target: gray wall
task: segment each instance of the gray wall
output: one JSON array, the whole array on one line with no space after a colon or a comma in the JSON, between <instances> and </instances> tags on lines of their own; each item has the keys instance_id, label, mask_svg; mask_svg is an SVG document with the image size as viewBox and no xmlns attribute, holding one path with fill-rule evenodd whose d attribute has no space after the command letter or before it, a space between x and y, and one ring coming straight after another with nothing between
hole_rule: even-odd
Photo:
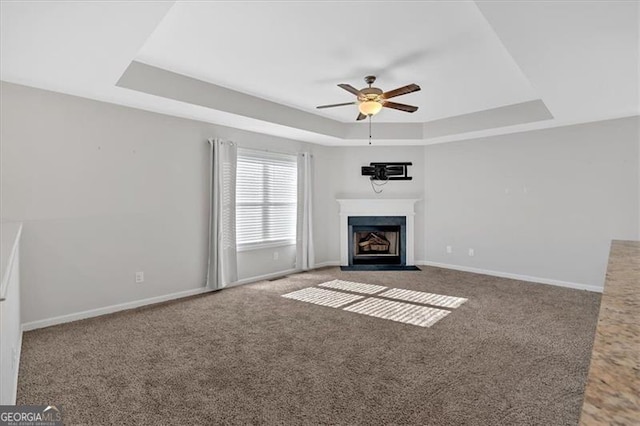
<instances>
[{"instance_id":1,"label":"gray wall","mask_svg":"<svg viewBox=\"0 0 640 426\"><path fill-rule=\"evenodd\" d=\"M638 213L638 117L634 117L432 146L425 147L425 186L426 258L430 261L602 287L611 239L635 239L639 238ZM468 248L475 248L475 257L468 256ZM446 254L446 245L452 245L453 253Z\"/></svg>"},{"instance_id":2,"label":"gray wall","mask_svg":"<svg viewBox=\"0 0 640 426\"><path fill-rule=\"evenodd\" d=\"M208 137L228 138L243 146L293 153L310 147L303 143L162 115L2 82L1 141L2 219L24 221L22 260L23 321L29 322L202 287L205 279L206 261L208 198ZM277 262L273 258L273 249L239 253L240 279L293 268L296 252L289 247L282 247ZM145 271L145 283L134 282L135 271Z\"/></svg>"},{"instance_id":3,"label":"gray wall","mask_svg":"<svg viewBox=\"0 0 640 426\"><path fill-rule=\"evenodd\" d=\"M314 224L317 263L339 261L339 255L338 197L391 198L423 198L417 206L415 259L602 287L610 238L638 238L640 177L638 171L638 118L609 121L424 147L375 147L325 147L217 126L15 85L2 83L1 139L2 157L2 220L24 220L23 247L23 320L29 322L199 288L203 286L206 266L208 136L235 140L241 146L284 152L313 151L316 166ZM296 250L290 246L239 253L240 280L293 269ZM374 194L367 178L360 176L360 167L372 161L412 161L412 182L390 182L381 195ZM146 283L134 284L134 272L144 270ZM468 248L475 248L475 258L466 254ZM445 254L446 245L453 246L453 254Z\"/></svg>"}]
</instances>

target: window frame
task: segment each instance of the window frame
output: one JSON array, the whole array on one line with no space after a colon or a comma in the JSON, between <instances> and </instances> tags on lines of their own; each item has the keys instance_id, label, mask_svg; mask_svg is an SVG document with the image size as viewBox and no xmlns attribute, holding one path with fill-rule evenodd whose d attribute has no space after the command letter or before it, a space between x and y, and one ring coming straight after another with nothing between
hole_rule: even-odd
<instances>
[{"instance_id":1,"label":"window frame","mask_svg":"<svg viewBox=\"0 0 640 426\"><path fill-rule=\"evenodd\" d=\"M238 252L297 245L298 197L297 170L297 158L296 154L284 153L277 153L269 151L239 147L237 154L238 163L240 163L242 155L253 159L264 160L266 164L269 159L283 160L294 165L296 173L295 192L295 201L291 202L275 201L265 201L259 202L255 201L247 202L238 202L238 192L236 187L236 229L238 229L238 206L250 206L261 207L263 218L265 215L265 209L271 206L294 206L294 232L292 238L273 240L263 240L252 242L236 243L236 248ZM266 190L264 195L269 195ZM235 180L238 181L238 175ZM262 229L266 228L262 225Z\"/></svg>"}]
</instances>

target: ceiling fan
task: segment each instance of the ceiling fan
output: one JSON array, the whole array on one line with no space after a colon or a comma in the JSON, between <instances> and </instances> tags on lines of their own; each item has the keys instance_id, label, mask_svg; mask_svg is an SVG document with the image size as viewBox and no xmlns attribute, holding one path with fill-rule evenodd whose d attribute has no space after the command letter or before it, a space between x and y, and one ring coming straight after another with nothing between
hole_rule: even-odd
<instances>
[{"instance_id":1,"label":"ceiling fan","mask_svg":"<svg viewBox=\"0 0 640 426\"><path fill-rule=\"evenodd\" d=\"M380 89L371 85L376 81L376 76L366 76L364 80L370 86L359 90L348 84L338 84L339 87L357 96L357 101L353 102L325 105L317 106L317 109L329 108L350 105L358 105L359 114L356 120L362 120L378 113L384 107L412 113L418 110L419 107L387 101L389 99L421 90L420 86L416 84L410 84L390 91L384 92Z\"/></svg>"}]
</instances>

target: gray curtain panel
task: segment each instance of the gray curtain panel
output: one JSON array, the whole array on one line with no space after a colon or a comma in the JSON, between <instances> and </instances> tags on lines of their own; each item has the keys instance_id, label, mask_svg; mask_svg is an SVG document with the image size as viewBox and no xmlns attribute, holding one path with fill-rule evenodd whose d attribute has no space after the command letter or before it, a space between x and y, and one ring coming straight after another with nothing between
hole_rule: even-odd
<instances>
[{"instance_id":1,"label":"gray curtain panel","mask_svg":"<svg viewBox=\"0 0 640 426\"><path fill-rule=\"evenodd\" d=\"M313 269L315 264L314 257L313 236L312 227L313 227L312 216L313 159L311 154L306 152L298 154L298 168L297 233L296 268L303 270Z\"/></svg>"},{"instance_id":2,"label":"gray curtain panel","mask_svg":"<svg viewBox=\"0 0 640 426\"><path fill-rule=\"evenodd\" d=\"M209 236L209 250L207 280L206 286L212 290L220 289L238 280L237 265L236 234L236 186L237 146L233 142L216 139L208 139L211 146L210 201Z\"/></svg>"}]
</instances>

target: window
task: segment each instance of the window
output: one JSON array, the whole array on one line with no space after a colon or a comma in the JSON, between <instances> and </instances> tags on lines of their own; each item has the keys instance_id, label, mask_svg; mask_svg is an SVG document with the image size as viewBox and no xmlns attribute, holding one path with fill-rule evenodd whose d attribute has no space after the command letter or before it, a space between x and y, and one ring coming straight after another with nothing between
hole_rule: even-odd
<instances>
[{"instance_id":1,"label":"window","mask_svg":"<svg viewBox=\"0 0 640 426\"><path fill-rule=\"evenodd\" d=\"M239 148L238 153L237 169L236 214L236 221L237 243L240 250L276 245L295 244L296 236L297 194L297 159L295 155L280 154Z\"/></svg>"}]
</instances>

